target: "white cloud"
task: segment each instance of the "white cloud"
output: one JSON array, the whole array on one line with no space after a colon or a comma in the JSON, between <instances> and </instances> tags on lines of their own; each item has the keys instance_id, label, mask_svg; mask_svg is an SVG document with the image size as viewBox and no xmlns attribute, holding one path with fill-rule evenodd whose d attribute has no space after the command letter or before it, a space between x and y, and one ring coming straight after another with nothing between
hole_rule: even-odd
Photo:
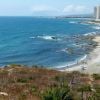
<instances>
[{"instance_id":1,"label":"white cloud","mask_svg":"<svg viewBox=\"0 0 100 100\"><path fill-rule=\"evenodd\" d=\"M53 6L47 5L33 5L31 8L31 10L32 14L39 15L62 15L75 14L83 14L88 12L89 11L88 8L82 5L77 5L71 4L73 5L67 5L66 7L62 7L58 8Z\"/></svg>"},{"instance_id":2,"label":"white cloud","mask_svg":"<svg viewBox=\"0 0 100 100\"><path fill-rule=\"evenodd\" d=\"M81 13L85 11L86 9L86 7L82 5L68 5L63 9L63 13Z\"/></svg>"},{"instance_id":3,"label":"white cloud","mask_svg":"<svg viewBox=\"0 0 100 100\"><path fill-rule=\"evenodd\" d=\"M56 8L45 5L35 5L31 8L32 10L32 12L45 12L50 11L55 12L53 11L58 11L58 9L56 9Z\"/></svg>"}]
</instances>

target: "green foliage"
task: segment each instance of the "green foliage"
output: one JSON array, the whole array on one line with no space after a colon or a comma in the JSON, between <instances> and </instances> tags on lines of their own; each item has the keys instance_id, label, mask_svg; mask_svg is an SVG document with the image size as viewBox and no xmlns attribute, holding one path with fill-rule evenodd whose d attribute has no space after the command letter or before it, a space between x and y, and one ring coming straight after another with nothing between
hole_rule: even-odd
<instances>
[{"instance_id":1,"label":"green foliage","mask_svg":"<svg viewBox=\"0 0 100 100\"><path fill-rule=\"evenodd\" d=\"M100 80L100 74L93 74L94 79L96 80Z\"/></svg>"},{"instance_id":2,"label":"green foliage","mask_svg":"<svg viewBox=\"0 0 100 100\"><path fill-rule=\"evenodd\" d=\"M22 70L18 72L21 74L27 74L28 73L27 70Z\"/></svg>"},{"instance_id":3,"label":"green foliage","mask_svg":"<svg viewBox=\"0 0 100 100\"><path fill-rule=\"evenodd\" d=\"M93 100L100 100L100 93L98 93L96 92L93 96L94 99L90 99Z\"/></svg>"},{"instance_id":4,"label":"green foliage","mask_svg":"<svg viewBox=\"0 0 100 100\"><path fill-rule=\"evenodd\" d=\"M21 67L21 65L15 64L10 64L11 67L17 67L15 66Z\"/></svg>"},{"instance_id":5,"label":"green foliage","mask_svg":"<svg viewBox=\"0 0 100 100\"><path fill-rule=\"evenodd\" d=\"M99 84L95 84L94 87L96 91L96 92L100 94L100 84L98 85Z\"/></svg>"},{"instance_id":6,"label":"green foliage","mask_svg":"<svg viewBox=\"0 0 100 100\"><path fill-rule=\"evenodd\" d=\"M32 93L36 92L37 89L36 86L32 85L30 88L30 92Z\"/></svg>"},{"instance_id":7,"label":"green foliage","mask_svg":"<svg viewBox=\"0 0 100 100\"><path fill-rule=\"evenodd\" d=\"M68 86L63 86L65 87L60 87L50 88L45 91L44 92L42 95L42 100L73 100L71 95L70 90Z\"/></svg>"},{"instance_id":8,"label":"green foliage","mask_svg":"<svg viewBox=\"0 0 100 100\"><path fill-rule=\"evenodd\" d=\"M61 83L65 83L66 81L66 75L64 74L60 75L58 75L54 77L54 80Z\"/></svg>"},{"instance_id":9,"label":"green foliage","mask_svg":"<svg viewBox=\"0 0 100 100\"><path fill-rule=\"evenodd\" d=\"M59 75L55 76L54 80L58 82L62 83L66 80L65 79L64 75Z\"/></svg>"},{"instance_id":10,"label":"green foliage","mask_svg":"<svg viewBox=\"0 0 100 100\"><path fill-rule=\"evenodd\" d=\"M27 94L25 93L21 93L19 97L19 100L26 100L27 96Z\"/></svg>"},{"instance_id":11,"label":"green foliage","mask_svg":"<svg viewBox=\"0 0 100 100\"><path fill-rule=\"evenodd\" d=\"M28 81L28 79L26 78L21 78L17 79L17 82L22 83L27 83Z\"/></svg>"},{"instance_id":12,"label":"green foliage","mask_svg":"<svg viewBox=\"0 0 100 100\"><path fill-rule=\"evenodd\" d=\"M90 92L91 90L91 86L89 85L82 85L78 90L78 91L83 92Z\"/></svg>"},{"instance_id":13,"label":"green foliage","mask_svg":"<svg viewBox=\"0 0 100 100\"><path fill-rule=\"evenodd\" d=\"M36 79L35 78L31 76L27 79L32 80Z\"/></svg>"},{"instance_id":14,"label":"green foliage","mask_svg":"<svg viewBox=\"0 0 100 100\"><path fill-rule=\"evenodd\" d=\"M4 74L7 75L8 73L8 71L6 70L2 70L1 72L0 70L0 75Z\"/></svg>"},{"instance_id":15,"label":"green foliage","mask_svg":"<svg viewBox=\"0 0 100 100\"><path fill-rule=\"evenodd\" d=\"M54 80L59 81L60 79L60 77L59 76L56 76L55 75Z\"/></svg>"},{"instance_id":16,"label":"green foliage","mask_svg":"<svg viewBox=\"0 0 100 100\"><path fill-rule=\"evenodd\" d=\"M0 90L1 92L5 91L8 95L9 94L10 99L27 100L31 98L31 100L85 100L86 97L86 100L100 100L100 83L99 85L100 79L100 74L93 74L94 80L91 80L91 79L90 75L82 73L75 71L70 73L65 72L61 72L49 69L49 70L35 66L35 68L30 68L25 66L25 67L21 65L16 65L14 64L5 68L1 68L0 71ZM87 81L89 83L91 83L91 85L87 85ZM0 99L5 100L7 99L2 99L1 94ZM92 86L92 90L91 92L91 88ZM40 99L35 99L38 98ZM11 67L12 66L14 67Z\"/></svg>"}]
</instances>

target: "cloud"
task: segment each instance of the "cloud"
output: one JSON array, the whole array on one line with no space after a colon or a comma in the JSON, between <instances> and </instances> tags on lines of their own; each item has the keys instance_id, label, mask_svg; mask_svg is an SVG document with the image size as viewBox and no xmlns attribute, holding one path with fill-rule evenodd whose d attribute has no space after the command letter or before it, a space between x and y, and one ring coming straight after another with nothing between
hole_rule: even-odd
<instances>
[{"instance_id":1,"label":"cloud","mask_svg":"<svg viewBox=\"0 0 100 100\"><path fill-rule=\"evenodd\" d=\"M86 7L82 5L68 5L63 9L63 13L83 13L86 9Z\"/></svg>"},{"instance_id":2,"label":"cloud","mask_svg":"<svg viewBox=\"0 0 100 100\"><path fill-rule=\"evenodd\" d=\"M68 5L64 7L60 7L58 8L53 6L47 5L34 5L31 7L31 11L33 15L40 15L38 16L42 15L44 16L47 15L62 15L75 14L83 14L88 12L87 8L85 6L81 5L77 5L71 4L73 5Z\"/></svg>"},{"instance_id":3,"label":"cloud","mask_svg":"<svg viewBox=\"0 0 100 100\"><path fill-rule=\"evenodd\" d=\"M31 8L32 10L32 12L48 12L46 11L51 12L57 11L59 10L55 8L50 6L44 5L35 5Z\"/></svg>"}]
</instances>

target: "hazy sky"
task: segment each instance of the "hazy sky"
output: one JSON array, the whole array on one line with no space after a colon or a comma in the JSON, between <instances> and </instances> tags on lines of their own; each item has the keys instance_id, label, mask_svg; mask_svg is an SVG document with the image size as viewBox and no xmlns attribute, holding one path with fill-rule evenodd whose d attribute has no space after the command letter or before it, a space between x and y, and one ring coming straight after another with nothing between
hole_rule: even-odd
<instances>
[{"instance_id":1,"label":"hazy sky","mask_svg":"<svg viewBox=\"0 0 100 100\"><path fill-rule=\"evenodd\" d=\"M84 14L91 13L93 12L93 8L95 5L99 5L100 4L100 0L0 0L0 16L50 16L61 15L76 14Z\"/></svg>"}]
</instances>

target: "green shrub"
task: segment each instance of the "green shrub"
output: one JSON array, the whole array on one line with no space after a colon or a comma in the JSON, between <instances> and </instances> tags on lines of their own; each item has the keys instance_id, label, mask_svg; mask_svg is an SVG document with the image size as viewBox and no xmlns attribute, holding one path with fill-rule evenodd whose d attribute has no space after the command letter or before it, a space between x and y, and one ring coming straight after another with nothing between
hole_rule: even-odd
<instances>
[{"instance_id":1,"label":"green shrub","mask_svg":"<svg viewBox=\"0 0 100 100\"><path fill-rule=\"evenodd\" d=\"M17 67L15 66L21 67L21 65L17 64L10 64L11 67Z\"/></svg>"},{"instance_id":2,"label":"green shrub","mask_svg":"<svg viewBox=\"0 0 100 100\"><path fill-rule=\"evenodd\" d=\"M66 87L62 87L50 88L43 92L42 96L42 100L73 100L71 95L69 87L68 86Z\"/></svg>"},{"instance_id":3,"label":"green shrub","mask_svg":"<svg viewBox=\"0 0 100 100\"><path fill-rule=\"evenodd\" d=\"M32 85L30 88L30 92L32 93L36 92L37 89L36 86Z\"/></svg>"},{"instance_id":4,"label":"green shrub","mask_svg":"<svg viewBox=\"0 0 100 100\"><path fill-rule=\"evenodd\" d=\"M79 91L82 92L80 91L87 92L91 91L91 86L89 85L82 85L79 89L78 87L78 91Z\"/></svg>"},{"instance_id":5,"label":"green shrub","mask_svg":"<svg viewBox=\"0 0 100 100\"><path fill-rule=\"evenodd\" d=\"M100 94L100 84L98 85L99 84L95 84L94 87L96 91L96 92Z\"/></svg>"},{"instance_id":6,"label":"green shrub","mask_svg":"<svg viewBox=\"0 0 100 100\"><path fill-rule=\"evenodd\" d=\"M27 98L27 94L25 93L21 93L19 97L19 100L26 100Z\"/></svg>"},{"instance_id":7,"label":"green shrub","mask_svg":"<svg viewBox=\"0 0 100 100\"><path fill-rule=\"evenodd\" d=\"M93 74L94 79L96 80L100 80L100 74Z\"/></svg>"},{"instance_id":8,"label":"green shrub","mask_svg":"<svg viewBox=\"0 0 100 100\"><path fill-rule=\"evenodd\" d=\"M24 78L21 78L17 79L17 82L22 83L27 83L28 81L28 79Z\"/></svg>"}]
</instances>

